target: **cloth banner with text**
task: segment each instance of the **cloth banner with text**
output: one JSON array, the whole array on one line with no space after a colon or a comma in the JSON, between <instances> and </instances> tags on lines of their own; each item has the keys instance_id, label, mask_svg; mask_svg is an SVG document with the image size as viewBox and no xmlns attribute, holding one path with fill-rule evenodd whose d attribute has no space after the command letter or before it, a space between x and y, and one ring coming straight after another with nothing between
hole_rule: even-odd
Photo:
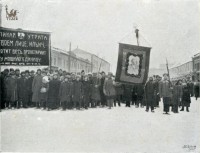
<instances>
[{"instance_id":1,"label":"cloth banner with text","mask_svg":"<svg viewBox=\"0 0 200 153\"><path fill-rule=\"evenodd\" d=\"M119 43L118 61L116 74L115 81L118 82L132 84L145 84L148 77L149 67L150 56L150 52L151 48L147 47L131 45L129 44L125 44Z\"/></svg>"},{"instance_id":2,"label":"cloth banner with text","mask_svg":"<svg viewBox=\"0 0 200 153\"><path fill-rule=\"evenodd\" d=\"M50 40L50 33L46 32L40 32L30 31L18 29L17 30L13 29L0 27L0 65L9 65L30 66L48 66L49 64Z\"/></svg>"}]
</instances>

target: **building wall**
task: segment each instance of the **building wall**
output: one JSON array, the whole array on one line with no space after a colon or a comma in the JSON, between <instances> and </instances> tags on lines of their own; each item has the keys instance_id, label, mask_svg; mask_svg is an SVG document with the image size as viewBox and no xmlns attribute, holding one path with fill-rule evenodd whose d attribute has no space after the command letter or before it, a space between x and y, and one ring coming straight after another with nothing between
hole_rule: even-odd
<instances>
[{"instance_id":1,"label":"building wall","mask_svg":"<svg viewBox=\"0 0 200 153\"><path fill-rule=\"evenodd\" d=\"M175 67L169 69L172 80L173 78L176 79L174 78L184 77L188 75L191 75L193 71L193 62L191 61L188 62L183 64L179 66Z\"/></svg>"},{"instance_id":2,"label":"building wall","mask_svg":"<svg viewBox=\"0 0 200 153\"><path fill-rule=\"evenodd\" d=\"M87 73L91 72L91 63L87 60L80 58L76 57L74 54L70 54L69 52L56 48L52 47L51 52L51 62L53 67L57 67L59 69L66 70L64 71L76 73L82 72L80 71L83 70Z\"/></svg>"},{"instance_id":3,"label":"building wall","mask_svg":"<svg viewBox=\"0 0 200 153\"><path fill-rule=\"evenodd\" d=\"M198 54L197 54L192 58L193 64L194 79L195 80L200 80L200 53Z\"/></svg>"},{"instance_id":4,"label":"building wall","mask_svg":"<svg viewBox=\"0 0 200 153\"><path fill-rule=\"evenodd\" d=\"M99 72L103 71L107 73L110 71L110 63L99 57L86 51L82 50L78 48L76 48L76 49L72 51L75 54L79 57L83 58L84 59L88 59L91 63L91 67L92 71L90 72L96 72L94 73L101 71Z\"/></svg>"}]
</instances>

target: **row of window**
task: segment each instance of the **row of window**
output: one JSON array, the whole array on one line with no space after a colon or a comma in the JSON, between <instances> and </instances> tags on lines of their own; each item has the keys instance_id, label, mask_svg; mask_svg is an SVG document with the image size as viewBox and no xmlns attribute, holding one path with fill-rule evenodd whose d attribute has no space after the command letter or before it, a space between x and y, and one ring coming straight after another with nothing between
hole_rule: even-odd
<instances>
[{"instance_id":1,"label":"row of window","mask_svg":"<svg viewBox=\"0 0 200 153\"><path fill-rule=\"evenodd\" d=\"M88 73L89 72L91 72L91 65L84 63L77 62L77 60L73 60L70 62L70 66L71 70L75 71L75 70L79 71L84 70ZM69 67L68 63L68 60L65 60L60 57L56 58L57 57L53 57L52 60L52 65L63 69L68 70L68 65Z\"/></svg>"}]
</instances>

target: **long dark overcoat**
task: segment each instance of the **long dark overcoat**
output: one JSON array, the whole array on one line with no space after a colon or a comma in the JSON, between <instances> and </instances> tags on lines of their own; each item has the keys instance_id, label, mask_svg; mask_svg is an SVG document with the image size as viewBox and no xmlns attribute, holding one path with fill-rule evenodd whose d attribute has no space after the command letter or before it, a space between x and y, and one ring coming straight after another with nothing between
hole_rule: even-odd
<instances>
[{"instance_id":1,"label":"long dark overcoat","mask_svg":"<svg viewBox=\"0 0 200 153\"><path fill-rule=\"evenodd\" d=\"M100 97L100 89L99 91L100 83L100 79L99 79L95 77L92 79L92 92L91 99L96 101L100 101L101 100Z\"/></svg>"},{"instance_id":2,"label":"long dark overcoat","mask_svg":"<svg viewBox=\"0 0 200 153\"><path fill-rule=\"evenodd\" d=\"M82 91L82 82L80 81L74 81L73 84L73 89L72 93L73 97L72 100L73 98L73 102L81 102L82 100L82 94L83 96Z\"/></svg>"},{"instance_id":3,"label":"long dark overcoat","mask_svg":"<svg viewBox=\"0 0 200 153\"><path fill-rule=\"evenodd\" d=\"M17 87L17 79L12 77L10 77L8 82L7 83L7 93L8 99L10 102L14 102L18 100Z\"/></svg>"},{"instance_id":4,"label":"long dark overcoat","mask_svg":"<svg viewBox=\"0 0 200 153\"><path fill-rule=\"evenodd\" d=\"M188 107L190 107L191 100L190 95L190 89L188 83L187 85L183 85L182 90L183 94L182 95L182 105Z\"/></svg>"},{"instance_id":5,"label":"long dark overcoat","mask_svg":"<svg viewBox=\"0 0 200 153\"><path fill-rule=\"evenodd\" d=\"M70 102L71 99L70 98L72 94L72 85L71 84L73 83L69 82L62 82L60 86L59 93L60 101L62 102L66 102L64 101L69 102Z\"/></svg>"},{"instance_id":6,"label":"long dark overcoat","mask_svg":"<svg viewBox=\"0 0 200 153\"><path fill-rule=\"evenodd\" d=\"M91 86L90 81L83 81L83 86L82 87L83 91L83 95L84 101L89 103L92 90L92 84Z\"/></svg>"},{"instance_id":7,"label":"long dark overcoat","mask_svg":"<svg viewBox=\"0 0 200 153\"><path fill-rule=\"evenodd\" d=\"M180 99L182 98L183 91L182 93L182 86L180 85L176 85L174 86L173 87L173 92L172 90L173 95L172 99L173 101L173 105L178 105L178 107L180 103Z\"/></svg>"},{"instance_id":8,"label":"long dark overcoat","mask_svg":"<svg viewBox=\"0 0 200 153\"><path fill-rule=\"evenodd\" d=\"M198 81L194 86L194 94L197 99L199 97L200 89L200 83Z\"/></svg>"},{"instance_id":9,"label":"long dark overcoat","mask_svg":"<svg viewBox=\"0 0 200 153\"><path fill-rule=\"evenodd\" d=\"M58 79L54 79L50 81L49 84L48 96L47 103L48 108L53 109L57 109L55 108L59 107L59 97L60 81Z\"/></svg>"},{"instance_id":10,"label":"long dark overcoat","mask_svg":"<svg viewBox=\"0 0 200 153\"><path fill-rule=\"evenodd\" d=\"M149 104L153 103L154 99L154 85L153 81L148 81L145 86L145 97L146 103L150 103Z\"/></svg>"},{"instance_id":11,"label":"long dark overcoat","mask_svg":"<svg viewBox=\"0 0 200 153\"><path fill-rule=\"evenodd\" d=\"M23 102L28 102L29 101L28 96L28 78L24 77L22 77L18 79L17 87L18 91L18 99Z\"/></svg>"},{"instance_id":12,"label":"long dark overcoat","mask_svg":"<svg viewBox=\"0 0 200 153\"><path fill-rule=\"evenodd\" d=\"M42 77L43 79L42 75L36 75L33 80L32 85L32 91L33 93L32 98L32 102L39 102L40 100L40 90L42 86Z\"/></svg>"}]
</instances>

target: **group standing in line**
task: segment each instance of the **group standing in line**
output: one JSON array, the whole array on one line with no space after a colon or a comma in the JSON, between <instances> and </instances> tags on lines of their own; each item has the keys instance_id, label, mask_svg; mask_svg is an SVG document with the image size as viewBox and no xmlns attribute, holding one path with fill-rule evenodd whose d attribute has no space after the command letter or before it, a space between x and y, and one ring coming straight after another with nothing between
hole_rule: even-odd
<instances>
[{"instance_id":1,"label":"group standing in line","mask_svg":"<svg viewBox=\"0 0 200 153\"><path fill-rule=\"evenodd\" d=\"M58 109L66 110L67 109L76 109L80 110L99 107L107 107L110 109L118 104L120 107L122 102L126 104L126 107L133 105L137 108L146 106L146 111L148 112L150 108L152 113L159 106L159 102L163 99L163 110L165 114L168 114L171 106L174 113L178 113L178 108L181 107L182 112L186 106L186 111L189 111L191 101L190 97L195 96L197 100L199 96L199 88L200 84L199 81L193 83L190 78L179 80L176 82L171 83L167 74L163 74L163 79L159 76L149 77L148 81L144 84L122 84L114 81L114 76L110 71L106 76L105 72L85 74L83 69L80 74L69 73L61 69L53 72L48 70L47 68L42 70L38 68L37 72L27 70L22 72L18 69L15 70L11 68L12 69L6 69L1 73L0 80L0 93L1 109L29 108L30 107L40 108L48 111Z\"/></svg>"}]
</instances>

